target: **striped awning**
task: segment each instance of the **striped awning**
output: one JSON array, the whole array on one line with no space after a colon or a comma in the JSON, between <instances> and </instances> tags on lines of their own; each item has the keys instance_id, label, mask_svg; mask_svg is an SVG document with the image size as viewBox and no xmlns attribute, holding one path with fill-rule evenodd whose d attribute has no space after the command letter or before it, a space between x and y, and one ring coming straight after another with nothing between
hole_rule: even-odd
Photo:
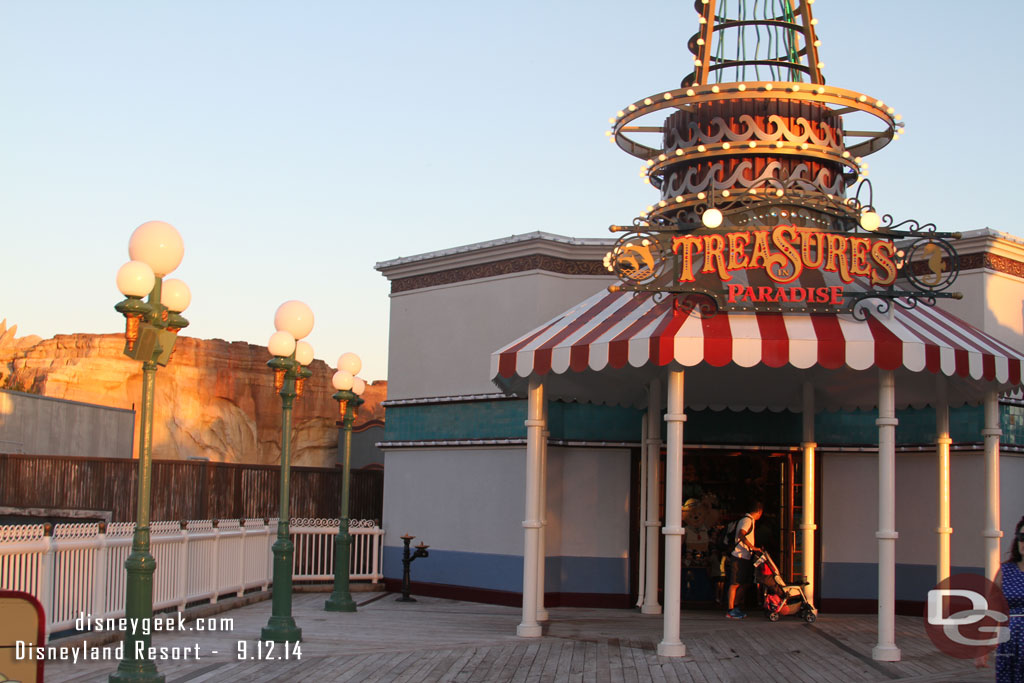
<instances>
[{"instance_id":1,"label":"striped awning","mask_svg":"<svg viewBox=\"0 0 1024 683\"><path fill-rule=\"evenodd\" d=\"M671 298L657 302L653 296L602 291L492 354L492 380L506 391L523 392L530 375L544 376L549 396L572 400L643 405L643 381L665 365L688 370L686 405L693 407L768 409L799 409L801 382L814 381L823 408L871 408L875 402L876 369L897 370L897 401L902 405L925 405L935 393L935 376L948 377L951 403L978 402L995 384L1003 391L1021 384L1022 354L940 308L922 305L909 309L894 304L887 313L872 312L863 322L845 314L719 312L709 316L674 308Z\"/></svg>"}]
</instances>

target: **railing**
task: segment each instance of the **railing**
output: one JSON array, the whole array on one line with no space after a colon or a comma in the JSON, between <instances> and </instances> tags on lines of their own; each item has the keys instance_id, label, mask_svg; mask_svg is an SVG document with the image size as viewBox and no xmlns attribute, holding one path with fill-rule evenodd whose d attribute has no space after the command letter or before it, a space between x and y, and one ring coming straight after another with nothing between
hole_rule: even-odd
<instances>
[{"instance_id":1,"label":"railing","mask_svg":"<svg viewBox=\"0 0 1024 683\"><path fill-rule=\"evenodd\" d=\"M93 619L124 617L126 572L123 565L130 552L135 523L77 524L0 526L0 588L27 592L39 599L47 615L46 634L72 629L83 614ZM224 595L239 595L252 588L266 589L272 580L272 545L276 536L277 519L179 521L151 523L151 552L156 561L153 592L153 610L175 608L182 612L188 604L204 601L215 602ZM334 540L339 530L337 519L294 519L289 526L294 546L293 579L304 581L333 581ZM381 570L381 547L384 531L368 520L351 520L350 579L377 582L384 577Z\"/></svg>"}]
</instances>

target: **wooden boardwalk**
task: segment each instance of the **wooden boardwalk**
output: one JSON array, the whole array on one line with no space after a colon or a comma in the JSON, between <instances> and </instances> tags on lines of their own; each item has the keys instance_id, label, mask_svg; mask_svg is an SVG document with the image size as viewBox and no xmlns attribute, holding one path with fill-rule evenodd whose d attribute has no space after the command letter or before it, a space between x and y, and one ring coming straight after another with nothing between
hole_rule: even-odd
<instances>
[{"instance_id":1,"label":"wooden boardwalk","mask_svg":"<svg viewBox=\"0 0 1024 683\"><path fill-rule=\"evenodd\" d=\"M515 636L519 609L428 598L412 603L396 603L394 595L358 593L359 612L344 614L321 611L326 593L296 594L292 613L304 634L300 660L238 661L239 647L256 652L255 640L270 614L270 602L264 601L217 615L235 620L231 630L220 632L184 632L153 635L154 646L200 646L200 660L163 660L158 666L168 683L209 681L384 682L446 681L463 683L540 682L716 683L776 681L826 683L852 683L858 681L990 681L995 677L991 669L977 671L971 662L953 659L938 652L926 637L921 618L897 617L897 643L902 649L904 661L888 664L870 660L874 639L875 617L824 614L811 626L792 616L773 624L756 613L742 621L726 620L721 612L683 612L681 637L687 648L687 657L670 659L655 654L663 623L660 616L641 615L633 610L553 608L542 638L526 639ZM46 681L105 681L117 662L47 663Z\"/></svg>"}]
</instances>

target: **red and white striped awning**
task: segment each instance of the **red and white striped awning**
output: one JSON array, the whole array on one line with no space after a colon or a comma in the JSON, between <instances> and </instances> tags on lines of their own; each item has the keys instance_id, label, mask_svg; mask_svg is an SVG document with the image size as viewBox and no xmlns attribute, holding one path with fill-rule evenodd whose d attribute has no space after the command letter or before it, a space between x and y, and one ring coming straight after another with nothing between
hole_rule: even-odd
<instances>
[{"instance_id":1,"label":"red and white striped awning","mask_svg":"<svg viewBox=\"0 0 1024 683\"><path fill-rule=\"evenodd\" d=\"M694 407L770 409L799 408L799 385L806 380L814 381L825 408L873 407L875 399L875 369L897 370L897 401L903 405L924 405L935 393L935 375L950 378L952 402L977 402L994 384L1005 390L1021 384L1022 354L938 307L918 306L909 310L895 304L887 314L872 314L863 322L844 314L823 314L720 312L710 317L675 309L670 298L657 303L652 296L602 291L492 354L492 379L506 391L524 392L528 376L543 375L551 397L596 402L644 404L642 388L626 386L628 379L640 380L666 365L688 370L687 405ZM604 382L591 377L596 374L605 375ZM694 371L701 381L693 383Z\"/></svg>"}]
</instances>

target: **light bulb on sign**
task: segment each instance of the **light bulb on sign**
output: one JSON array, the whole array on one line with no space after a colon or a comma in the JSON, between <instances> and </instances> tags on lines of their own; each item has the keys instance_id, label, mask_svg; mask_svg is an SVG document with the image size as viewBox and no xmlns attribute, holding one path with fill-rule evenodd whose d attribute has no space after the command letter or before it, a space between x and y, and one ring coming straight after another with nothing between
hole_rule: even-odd
<instances>
[{"instance_id":1,"label":"light bulb on sign","mask_svg":"<svg viewBox=\"0 0 1024 683\"><path fill-rule=\"evenodd\" d=\"M722 224L724 217L721 211L716 208L709 208L702 215L702 223L707 227L712 229L718 227Z\"/></svg>"},{"instance_id":2,"label":"light bulb on sign","mask_svg":"<svg viewBox=\"0 0 1024 683\"><path fill-rule=\"evenodd\" d=\"M863 229L870 232L875 232L880 226L881 218L875 211L865 211L860 218L860 224Z\"/></svg>"}]
</instances>

